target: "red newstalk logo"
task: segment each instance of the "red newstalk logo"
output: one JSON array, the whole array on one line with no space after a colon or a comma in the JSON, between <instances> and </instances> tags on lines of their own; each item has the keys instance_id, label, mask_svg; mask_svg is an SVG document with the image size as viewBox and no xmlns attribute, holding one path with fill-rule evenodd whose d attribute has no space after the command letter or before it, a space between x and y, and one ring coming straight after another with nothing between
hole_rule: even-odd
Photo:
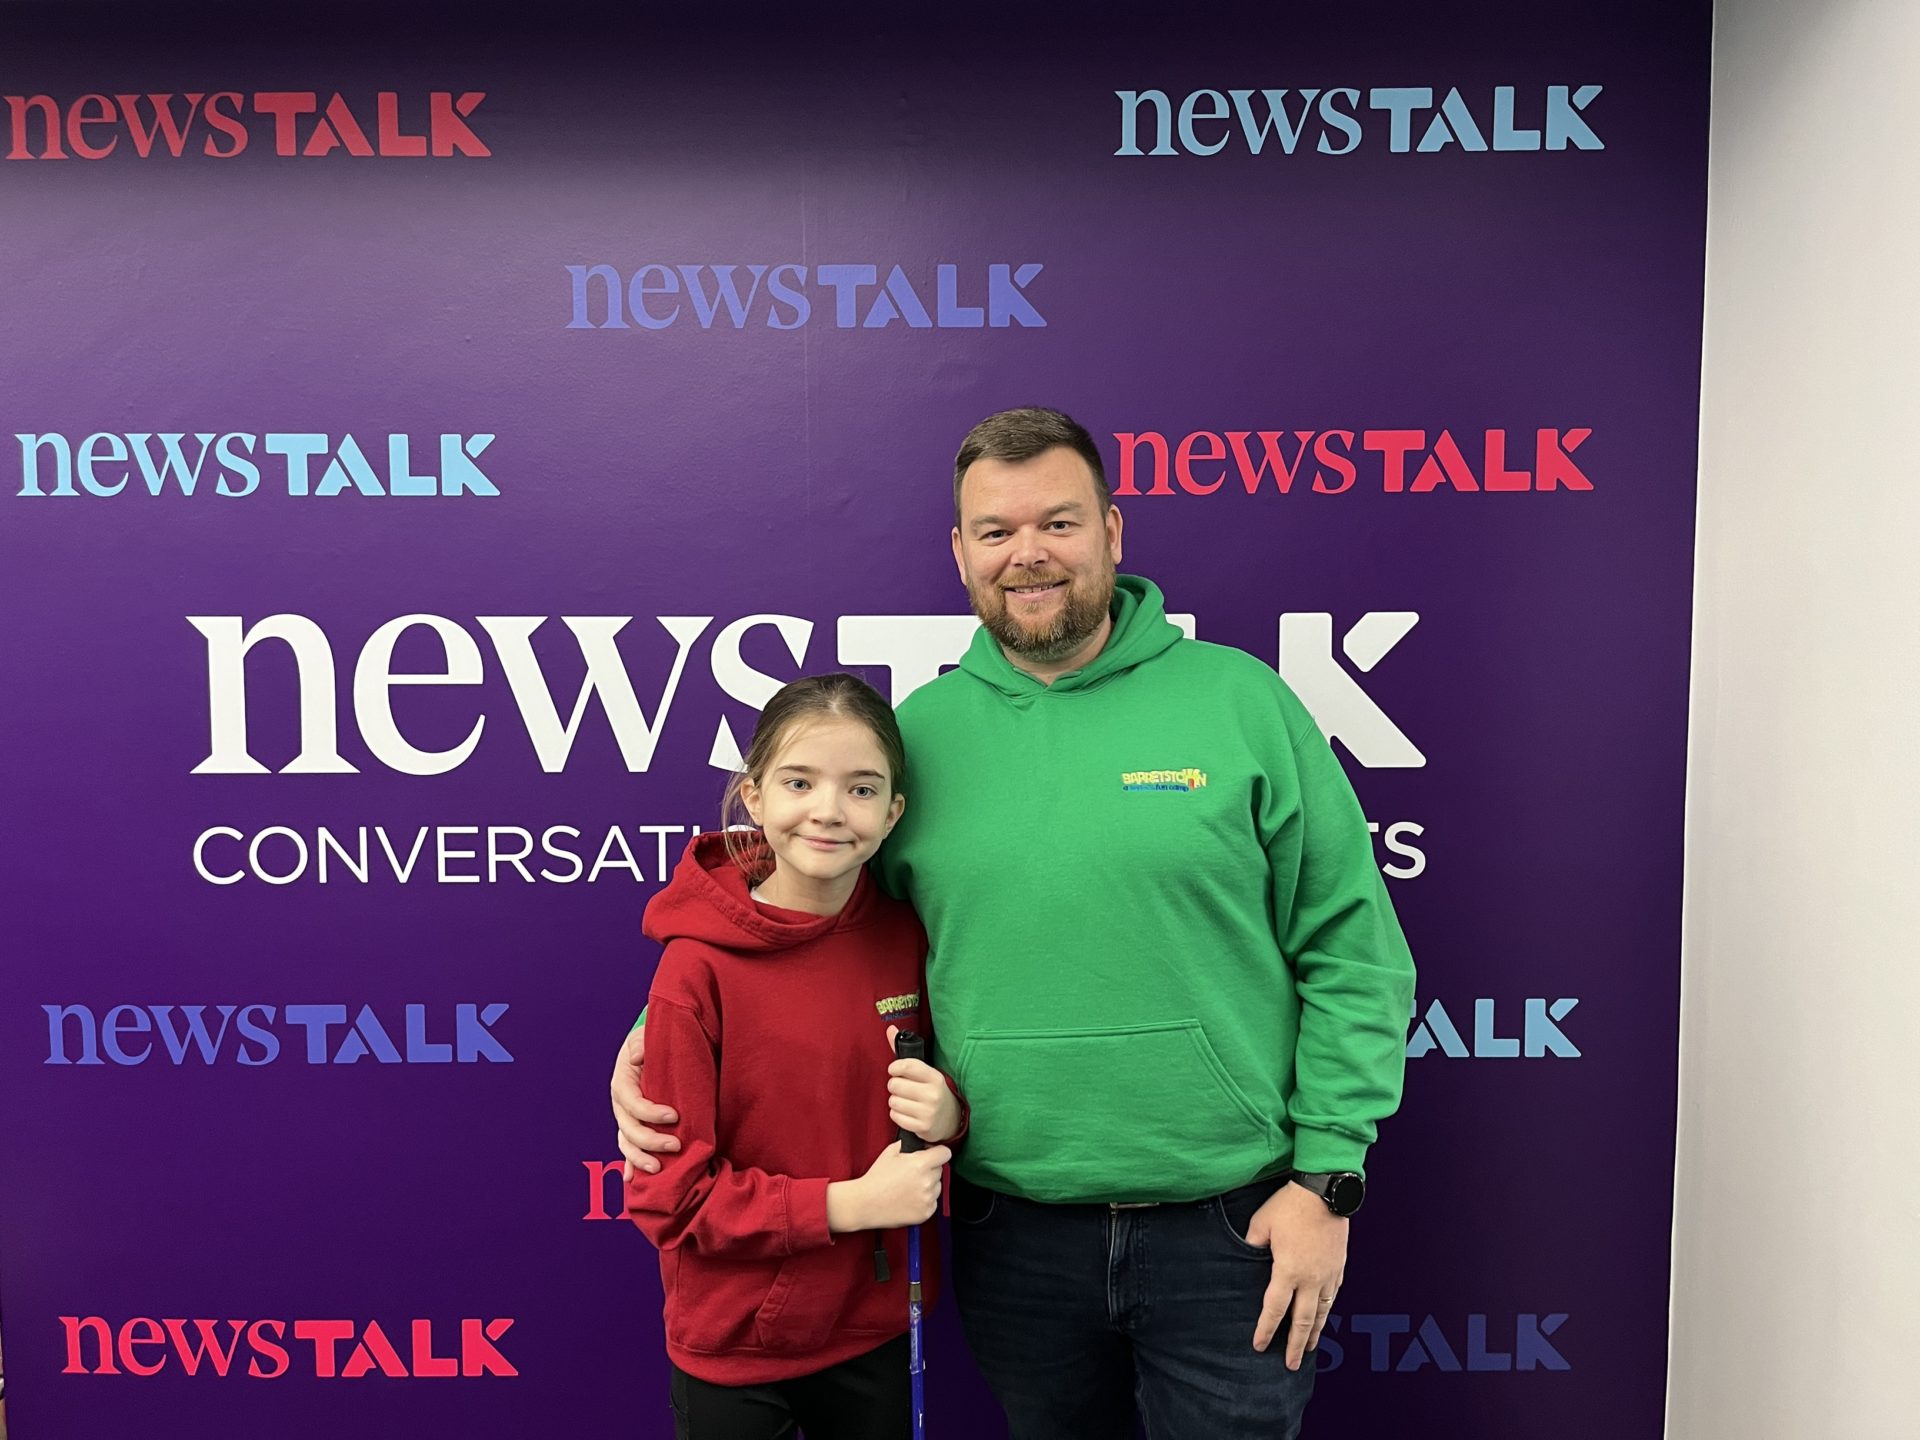
<instances>
[{"instance_id":1,"label":"red newstalk logo","mask_svg":"<svg viewBox=\"0 0 1920 1440\"><path fill-rule=\"evenodd\" d=\"M4 96L8 160L104 160L125 146L141 159L199 154L224 160L246 152L263 117L271 117L274 154L315 158L339 151L355 157L485 157L493 153L466 122L485 97L485 92L430 92L422 132L419 100L404 109L398 92L377 92L370 121L363 100L359 114L339 92L322 99L319 92L215 92L85 94L64 102L46 94Z\"/></svg>"},{"instance_id":2,"label":"red newstalk logo","mask_svg":"<svg viewBox=\"0 0 1920 1440\"><path fill-rule=\"evenodd\" d=\"M581 1162L587 1171L587 1209L581 1219L590 1220L625 1219L623 1160L603 1161L586 1160Z\"/></svg>"},{"instance_id":3,"label":"red newstalk logo","mask_svg":"<svg viewBox=\"0 0 1920 1440\"><path fill-rule=\"evenodd\" d=\"M460 1319L457 1345L450 1337L436 1350L433 1320L413 1319L405 1356L379 1322L342 1319L260 1320L132 1317L115 1328L102 1316L60 1316L67 1344L65 1374L155 1376L172 1365L190 1376L280 1378L292 1372L323 1378L358 1378L377 1372L391 1378L434 1378L519 1375L495 1344L514 1323L513 1319Z\"/></svg>"},{"instance_id":4,"label":"red newstalk logo","mask_svg":"<svg viewBox=\"0 0 1920 1440\"><path fill-rule=\"evenodd\" d=\"M1375 429L1199 431L1181 435L1154 431L1114 433L1120 463L1113 493L1119 497L1230 494L1379 492L1389 494L1590 491L1595 487L1573 455L1594 434L1589 426L1561 429L1463 431L1460 440L1449 430Z\"/></svg>"}]
</instances>

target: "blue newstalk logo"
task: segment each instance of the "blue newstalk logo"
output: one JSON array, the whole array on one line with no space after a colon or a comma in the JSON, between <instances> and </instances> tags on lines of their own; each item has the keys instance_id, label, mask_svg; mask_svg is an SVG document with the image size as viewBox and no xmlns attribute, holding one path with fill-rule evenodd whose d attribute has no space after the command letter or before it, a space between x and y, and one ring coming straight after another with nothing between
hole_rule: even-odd
<instances>
[{"instance_id":1,"label":"blue newstalk logo","mask_svg":"<svg viewBox=\"0 0 1920 1440\"><path fill-rule=\"evenodd\" d=\"M569 329L665 330L670 328L795 330L827 319L838 329L916 329L1045 328L1048 323L1026 292L1045 267L1039 262L988 264L983 278L976 268L943 263L909 273L901 264L861 263L806 264L788 263L642 264L625 274L609 263L565 265L570 281Z\"/></svg>"},{"instance_id":2,"label":"blue newstalk logo","mask_svg":"<svg viewBox=\"0 0 1920 1440\"><path fill-rule=\"evenodd\" d=\"M1566 1312L1522 1312L1455 1315L1383 1314L1331 1314L1318 1351L1318 1370L1328 1372L1348 1363L1378 1373L1440 1373L1565 1372L1574 1368L1552 1338L1570 1318Z\"/></svg>"},{"instance_id":3,"label":"blue newstalk logo","mask_svg":"<svg viewBox=\"0 0 1920 1440\"><path fill-rule=\"evenodd\" d=\"M1436 998L1422 1011L1416 1002L1406 1056L1412 1060L1436 1052L1453 1059L1526 1058L1580 1058L1582 1053L1562 1028L1562 1023L1580 1003L1578 998L1526 997L1519 1031L1502 1034L1502 1012L1509 1028L1513 1021L1511 998L1502 1007L1493 997L1473 999L1471 1023L1460 1023L1442 1000Z\"/></svg>"},{"instance_id":4,"label":"blue newstalk logo","mask_svg":"<svg viewBox=\"0 0 1920 1440\"><path fill-rule=\"evenodd\" d=\"M352 1011L344 1003L256 1004L115 1005L98 1012L87 1004L41 1005L48 1022L49 1050L45 1065L134 1066L165 1060L173 1065L234 1063L255 1067L273 1063L285 1053L301 1054L309 1065L352 1064L366 1058L381 1064L513 1063L514 1058L490 1029L509 1009L507 1003L455 1004L450 1028L441 1005L405 1004L402 1024L390 1030L369 1004Z\"/></svg>"},{"instance_id":5,"label":"blue newstalk logo","mask_svg":"<svg viewBox=\"0 0 1920 1440\"><path fill-rule=\"evenodd\" d=\"M1604 143L1583 114L1604 87L1590 83L1583 86L1551 85L1522 94L1517 86L1495 86L1489 94L1450 88L1439 99L1431 86L1194 90L1176 101L1161 89L1112 91L1120 103L1120 144L1112 154L1123 157L1262 153L1347 155L1384 133L1386 150L1396 153L1604 150Z\"/></svg>"},{"instance_id":6,"label":"blue newstalk logo","mask_svg":"<svg viewBox=\"0 0 1920 1440\"><path fill-rule=\"evenodd\" d=\"M496 435L444 433L432 438L395 434L361 437L315 432L98 432L76 437L58 433L16 433L20 456L18 496L42 498L196 495L237 498L259 493L327 497L348 493L369 497L498 496L499 490L477 462Z\"/></svg>"}]
</instances>

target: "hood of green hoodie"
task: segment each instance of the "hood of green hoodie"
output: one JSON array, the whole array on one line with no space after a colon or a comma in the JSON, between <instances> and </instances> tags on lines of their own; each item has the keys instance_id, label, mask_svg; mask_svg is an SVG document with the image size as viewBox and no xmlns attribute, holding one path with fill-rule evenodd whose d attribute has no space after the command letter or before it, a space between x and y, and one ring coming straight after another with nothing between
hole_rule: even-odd
<instances>
[{"instance_id":1,"label":"hood of green hoodie","mask_svg":"<svg viewBox=\"0 0 1920 1440\"><path fill-rule=\"evenodd\" d=\"M1049 686L1013 665L985 626L978 629L959 667L1012 698L1092 689L1163 652L1183 636L1181 631L1166 618L1163 594L1153 582L1137 575L1116 574L1112 610L1113 628L1103 649L1084 668L1061 675Z\"/></svg>"}]
</instances>

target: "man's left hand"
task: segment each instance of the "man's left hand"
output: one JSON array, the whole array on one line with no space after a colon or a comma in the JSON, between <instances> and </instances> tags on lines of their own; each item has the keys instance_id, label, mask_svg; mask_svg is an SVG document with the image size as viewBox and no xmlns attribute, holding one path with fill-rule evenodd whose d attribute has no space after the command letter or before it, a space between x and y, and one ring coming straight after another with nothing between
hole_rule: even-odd
<instances>
[{"instance_id":1,"label":"man's left hand","mask_svg":"<svg viewBox=\"0 0 1920 1440\"><path fill-rule=\"evenodd\" d=\"M946 1142L959 1132L961 1119L959 1103L943 1074L923 1061L895 1059L888 1067L889 1116L892 1123L930 1143ZM886 1032L889 1047L899 1032L897 1026L889 1025Z\"/></svg>"},{"instance_id":2,"label":"man's left hand","mask_svg":"<svg viewBox=\"0 0 1920 1440\"><path fill-rule=\"evenodd\" d=\"M1265 1351L1291 1308L1292 1316L1287 1332L1285 1358L1288 1369L1298 1371L1305 1353L1316 1348L1344 1276L1349 1221L1334 1215L1319 1196L1289 1181L1264 1203L1249 1222L1246 1238L1250 1245L1267 1248L1272 1252L1272 1273L1252 1340L1255 1350Z\"/></svg>"}]
</instances>

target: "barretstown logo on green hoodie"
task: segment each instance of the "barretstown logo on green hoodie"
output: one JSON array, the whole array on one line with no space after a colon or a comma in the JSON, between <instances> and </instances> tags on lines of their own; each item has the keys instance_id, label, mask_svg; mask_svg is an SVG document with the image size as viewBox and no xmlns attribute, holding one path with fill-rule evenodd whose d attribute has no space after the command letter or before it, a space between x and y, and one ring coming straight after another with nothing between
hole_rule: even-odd
<instances>
[{"instance_id":1,"label":"barretstown logo on green hoodie","mask_svg":"<svg viewBox=\"0 0 1920 1440\"><path fill-rule=\"evenodd\" d=\"M1189 767L1178 770L1146 770L1121 773L1122 789L1130 791L1175 791L1190 792L1206 787L1208 777L1204 771Z\"/></svg>"}]
</instances>

